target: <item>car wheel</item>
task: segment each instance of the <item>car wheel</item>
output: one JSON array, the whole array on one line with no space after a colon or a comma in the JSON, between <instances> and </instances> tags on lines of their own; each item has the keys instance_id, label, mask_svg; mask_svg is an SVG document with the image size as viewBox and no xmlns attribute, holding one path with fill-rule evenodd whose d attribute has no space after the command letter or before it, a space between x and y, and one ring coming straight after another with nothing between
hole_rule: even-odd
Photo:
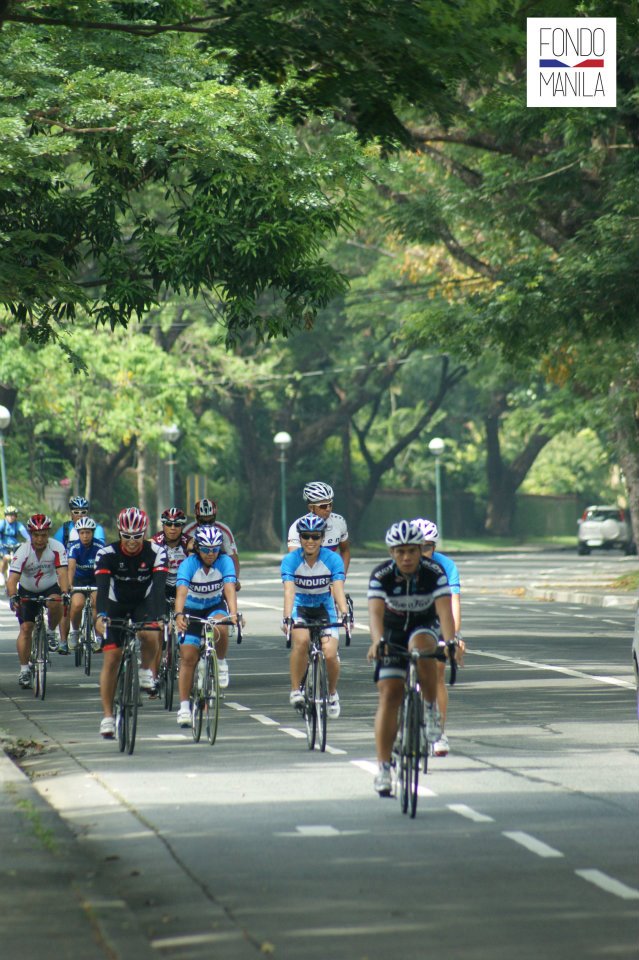
<instances>
[{"instance_id":1,"label":"car wheel","mask_svg":"<svg viewBox=\"0 0 639 960\"><path fill-rule=\"evenodd\" d=\"M579 542L577 549L578 555L582 556L590 554L590 548L586 544Z\"/></svg>"},{"instance_id":2,"label":"car wheel","mask_svg":"<svg viewBox=\"0 0 639 960\"><path fill-rule=\"evenodd\" d=\"M635 542L632 542L624 544L624 553L627 555L637 555L637 546Z\"/></svg>"}]
</instances>

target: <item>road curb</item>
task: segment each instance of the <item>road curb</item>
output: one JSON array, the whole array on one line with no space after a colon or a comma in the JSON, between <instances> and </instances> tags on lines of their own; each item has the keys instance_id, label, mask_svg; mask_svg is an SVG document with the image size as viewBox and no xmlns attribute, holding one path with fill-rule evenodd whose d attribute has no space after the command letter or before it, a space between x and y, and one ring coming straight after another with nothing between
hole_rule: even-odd
<instances>
[{"instance_id":1,"label":"road curb","mask_svg":"<svg viewBox=\"0 0 639 960\"><path fill-rule=\"evenodd\" d=\"M535 586L525 589L527 598L552 602L573 603L607 608L612 607L634 610L638 607L638 599L633 595L612 594L550 589L542 587Z\"/></svg>"},{"instance_id":2,"label":"road curb","mask_svg":"<svg viewBox=\"0 0 639 960\"><path fill-rule=\"evenodd\" d=\"M96 864L83 850L66 820L40 794L23 771L6 752L15 741L0 728L0 814L15 840L21 847L14 856L20 864L11 888L5 896L6 914L23 909L25 878L28 885L30 899L38 901L41 919L32 932L31 947L51 960L68 955L57 950L60 933L55 923L69 931L69 924L84 937L93 957L103 956L109 960L129 960L132 956L144 960L156 957L147 937L143 933L134 913L108 881L96 874ZM48 879L50 875L56 879L52 886ZM63 917L60 910L61 902L65 905ZM11 908L12 896L16 901Z\"/></svg>"}]
</instances>

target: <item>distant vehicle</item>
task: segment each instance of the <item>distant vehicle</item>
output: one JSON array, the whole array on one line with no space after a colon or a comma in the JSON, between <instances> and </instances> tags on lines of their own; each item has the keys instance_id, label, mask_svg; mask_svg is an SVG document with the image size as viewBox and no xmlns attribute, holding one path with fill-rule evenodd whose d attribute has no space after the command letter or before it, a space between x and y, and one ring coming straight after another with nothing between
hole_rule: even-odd
<instances>
[{"instance_id":1,"label":"distant vehicle","mask_svg":"<svg viewBox=\"0 0 639 960\"><path fill-rule=\"evenodd\" d=\"M623 510L615 506L603 505L594 505L586 508L581 518L577 521L579 526L577 551L579 555L587 555L595 548L611 549L618 546L627 554L637 553L629 522Z\"/></svg>"}]
</instances>

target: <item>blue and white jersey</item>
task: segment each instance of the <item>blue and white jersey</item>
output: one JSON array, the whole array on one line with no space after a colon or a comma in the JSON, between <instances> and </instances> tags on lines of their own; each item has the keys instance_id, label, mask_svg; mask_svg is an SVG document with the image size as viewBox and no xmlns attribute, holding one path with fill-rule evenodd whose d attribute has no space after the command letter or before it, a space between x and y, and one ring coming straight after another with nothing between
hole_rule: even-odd
<instances>
[{"instance_id":1,"label":"blue and white jersey","mask_svg":"<svg viewBox=\"0 0 639 960\"><path fill-rule=\"evenodd\" d=\"M452 594L460 594L461 592L459 572L455 562L449 557L436 551L432 555L432 559L438 563L445 571Z\"/></svg>"},{"instance_id":2,"label":"blue and white jersey","mask_svg":"<svg viewBox=\"0 0 639 960\"><path fill-rule=\"evenodd\" d=\"M73 585L78 586L95 586L95 576L96 558L103 545L94 540L86 547L78 540L69 545L68 552L68 556L69 560L73 559L76 563Z\"/></svg>"},{"instance_id":3,"label":"blue and white jersey","mask_svg":"<svg viewBox=\"0 0 639 960\"><path fill-rule=\"evenodd\" d=\"M188 590L185 606L191 610L203 610L224 602L223 587L225 583L236 583L235 567L232 560L225 554L219 554L214 563L209 567L205 566L198 555L193 554L181 563L177 571L176 587L187 586Z\"/></svg>"},{"instance_id":4,"label":"blue and white jersey","mask_svg":"<svg viewBox=\"0 0 639 960\"><path fill-rule=\"evenodd\" d=\"M78 532L73 521L67 521L53 534L53 538L61 543L66 547L70 544L79 541L79 537ZM106 545L106 535L102 524L97 524L94 533L94 542L99 542L100 546Z\"/></svg>"},{"instance_id":5,"label":"blue and white jersey","mask_svg":"<svg viewBox=\"0 0 639 960\"><path fill-rule=\"evenodd\" d=\"M283 582L295 582L296 604L310 607L323 605L330 594L330 586L332 582L339 580L345 580L344 564L339 554L326 547L321 547L316 561L313 566L309 566L304 557L304 553L301 548L291 552L284 557L281 563L281 576Z\"/></svg>"},{"instance_id":6,"label":"blue and white jersey","mask_svg":"<svg viewBox=\"0 0 639 960\"><path fill-rule=\"evenodd\" d=\"M0 547L9 549L18 545L18 536L22 537L24 543L30 541L29 535L24 525L17 520L10 524L6 519L0 520Z\"/></svg>"},{"instance_id":7,"label":"blue and white jersey","mask_svg":"<svg viewBox=\"0 0 639 960\"><path fill-rule=\"evenodd\" d=\"M326 522L324 539L322 543L323 547L335 551L338 549L340 543L348 541L349 537L346 521L343 516L333 512L332 511ZM297 529L297 523L300 518L292 523L288 532L288 547L300 548L300 540L299 533Z\"/></svg>"}]
</instances>

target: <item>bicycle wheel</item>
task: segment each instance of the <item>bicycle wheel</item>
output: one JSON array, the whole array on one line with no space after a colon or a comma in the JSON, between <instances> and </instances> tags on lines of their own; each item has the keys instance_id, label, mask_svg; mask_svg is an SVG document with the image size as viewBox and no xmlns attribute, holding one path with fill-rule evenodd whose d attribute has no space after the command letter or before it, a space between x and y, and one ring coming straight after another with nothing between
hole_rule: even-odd
<instances>
[{"instance_id":1,"label":"bicycle wheel","mask_svg":"<svg viewBox=\"0 0 639 960\"><path fill-rule=\"evenodd\" d=\"M164 680L164 705L166 710L171 711L173 706L174 691L177 668L176 666L177 652L177 633L174 622L170 622L167 632L166 669Z\"/></svg>"},{"instance_id":2,"label":"bicycle wheel","mask_svg":"<svg viewBox=\"0 0 639 960\"><path fill-rule=\"evenodd\" d=\"M402 705L399 730L398 734L399 738L398 761L399 799L402 813L406 813L408 809L409 793L407 754L408 726L408 710L407 699L405 695Z\"/></svg>"},{"instance_id":3,"label":"bicycle wheel","mask_svg":"<svg viewBox=\"0 0 639 960\"><path fill-rule=\"evenodd\" d=\"M36 628L37 632L36 641L36 653L34 677L34 697L44 700L46 691L46 687L48 660L48 646L44 619L41 619Z\"/></svg>"},{"instance_id":4,"label":"bicycle wheel","mask_svg":"<svg viewBox=\"0 0 639 960\"><path fill-rule=\"evenodd\" d=\"M315 685L316 663L315 659L311 659L308 665L303 687L304 699L304 706L303 710L306 726L308 750L313 750L315 745L317 726L317 716L315 698Z\"/></svg>"},{"instance_id":5,"label":"bicycle wheel","mask_svg":"<svg viewBox=\"0 0 639 960\"><path fill-rule=\"evenodd\" d=\"M80 638L80 642L77 649L83 649L84 665L84 671L87 676L90 676L94 635L94 631L92 619L92 610L90 605L85 605Z\"/></svg>"},{"instance_id":6,"label":"bicycle wheel","mask_svg":"<svg viewBox=\"0 0 639 960\"><path fill-rule=\"evenodd\" d=\"M219 718L219 707L220 697L218 663L218 659L215 650L213 650L207 662L205 682L206 708L206 725L207 737L210 744L213 746L216 740Z\"/></svg>"},{"instance_id":7,"label":"bicycle wheel","mask_svg":"<svg viewBox=\"0 0 639 960\"><path fill-rule=\"evenodd\" d=\"M200 742L203 722L203 714L205 702L203 690L204 680L200 672L200 664L204 664L202 660L198 660L195 667L193 679L192 694L192 735L194 742Z\"/></svg>"},{"instance_id":8,"label":"bicycle wheel","mask_svg":"<svg viewBox=\"0 0 639 960\"><path fill-rule=\"evenodd\" d=\"M131 755L134 751L137 727L137 721L139 697L139 676L136 658L128 655L125 670L125 691L126 699L125 703L126 723L126 737L125 735L127 753Z\"/></svg>"},{"instance_id":9,"label":"bicycle wheel","mask_svg":"<svg viewBox=\"0 0 639 960\"><path fill-rule=\"evenodd\" d=\"M408 741L407 746L407 788L409 803L410 817L415 818L417 806L420 758L421 697L417 690L411 690L408 703L407 724Z\"/></svg>"},{"instance_id":10,"label":"bicycle wheel","mask_svg":"<svg viewBox=\"0 0 639 960\"><path fill-rule=\"evenodd\" d=\"M76 668L82 666L84 651L84 612L83 614L78 641L74 651L74 663Z\"/></svg>"},{"instance_id":11,"label":"bicycle wheel","mask_svg":"<svg viewBox=\"0 0 639 960\"><path fill-rule=\"evenodd\" d=\"M126 730L127 716L125 706L126 697L125 684L125 662L124 655L118 670L114 700L114 710L116 733L120 752L124 751L126 744Z\"/></svg>"},{"instance_id":12,"label":"bicycle wheel","mask_svg":"<svg viewBox=\"0 0 639 960\"><path fill-rule=\"evenodd\" d=\"M317 663L316 682L316 705L317 725L318 731L317 738L320 751L324 752L326 747L327 725L328 689L326 666L326 661L322 652L318 657Z\"/></svg>"}]
</instances>

